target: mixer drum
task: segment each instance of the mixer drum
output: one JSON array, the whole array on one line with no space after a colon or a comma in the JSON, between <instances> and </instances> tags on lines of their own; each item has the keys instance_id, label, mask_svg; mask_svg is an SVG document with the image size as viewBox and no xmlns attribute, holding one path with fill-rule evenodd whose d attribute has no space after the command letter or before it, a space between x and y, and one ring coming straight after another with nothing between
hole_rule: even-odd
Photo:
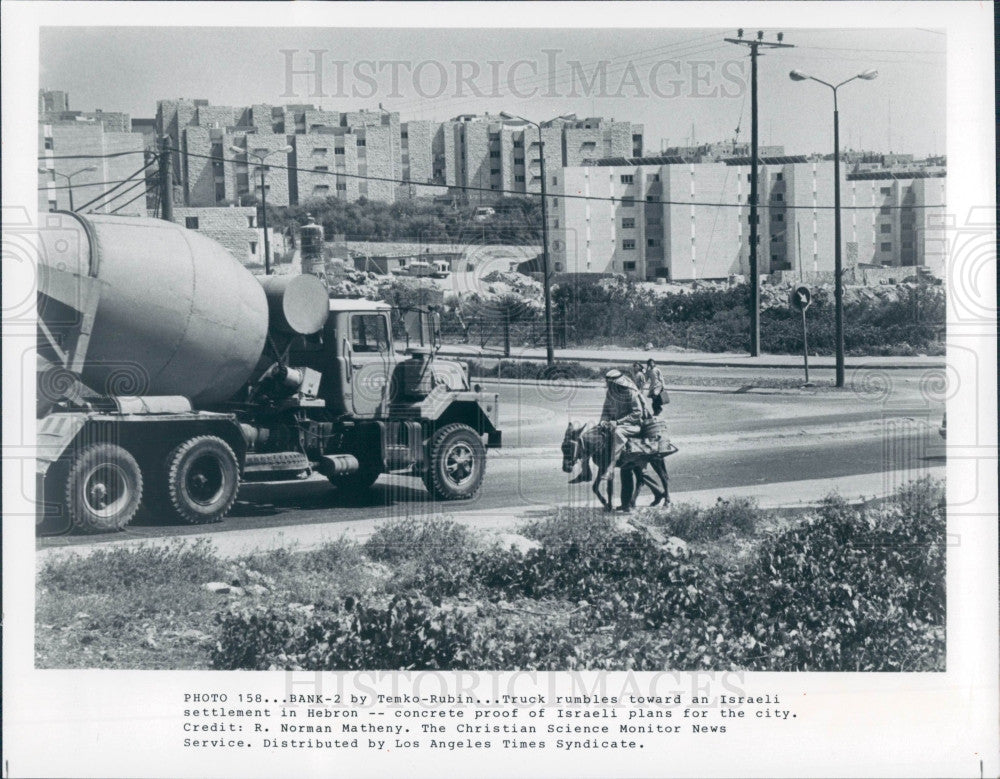
<instances>
[{"instance_id":1,"label":"mixer drum","mask_svg":"<svg viewBox=\"0 0 1000 779\"><path fill-rule=\"evenodd\" d=\"M67 311L76 314L76 327L86 327L88 310L94 317L81 374L83 381L95 391L113 395L184 395L196 406L225 401L241 388L256 367L267 337L268 307L264 291L254 276L218 243L171 222L143 218L59 213L57 227L40 230L39 315L47 324L50 317L65 320ZM96 306L86 291L95 286L86 277L96 278ZM63 322L52 322L54 330L68 326ZM57 216L49 214L47 225Z\"/></svg>"}]
</instances>

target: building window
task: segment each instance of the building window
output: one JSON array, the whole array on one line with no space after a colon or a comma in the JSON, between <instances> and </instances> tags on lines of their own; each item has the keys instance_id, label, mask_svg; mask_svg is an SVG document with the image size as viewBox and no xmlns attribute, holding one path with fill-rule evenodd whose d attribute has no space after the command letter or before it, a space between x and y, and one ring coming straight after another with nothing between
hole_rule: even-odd
<instances>
[{"instance_id":1,"label":"building window","mask_svg":"<svg viewBox=\"0 0 1000 779\"><path fill-rule=\"evenodd\" d=\"M559 221L558 219L554 219L553 222L553 228L558 229L559 227Z\"/></svg>"},{"instance_id":2,"label":"building window","mask_svg":"<svg viewBox=\"0 0 1000 779\"><path fill-rule=\"evenodd\" d=\"M892 193L892 187L881 187L880 190L880 194L884 196L893 194Z\"/></svg>"},{"instance_id":3,"label":"building window","mask_svg":"<svg viewBox=\"0 0 1000 779\"><path fill-rule=\"evenodd\" d=\"M408 130L403 129L405 130L401 130L401 139L406 140L404 139L408 139Z\"/></svg>"},{"instance_id":4,"label":"building window","mask_svg":"<svg viewBox=\"0 0 1000 779\"><path fill-rule=\"evenodd\" d=\"M313 188L312 195L315 197L326 196L329 192L329 185L315 185Z\"/></svg>"},{"instance_id":5,"label":"building window","mask_svg":"<svg viewBox=\"0 0 1000 779\"><path fill-rule=\"evenodd\" d=\"M892 211L891 206L881 206L879 211L881 215L891 215Z\"/></svg>"},{"instance_id":6,"label":"building window","mask_svg":"<svg viewBox=\"0 0 1000 779\"><path fill-rule=\"evenodd\" d=\"M44 146L45 150L53 150L54 146L53 144L53 140L50 136L44 139Z\"/></svg>"},{"instance_id":7,"label":"building window","mask_svg":"<svg viewBox=\"0 0 1000 779\"><path fill-rule=\"evenodd\" d=\"M884 242L880 244L880 251L884 252L888 252L892 251L892 246L891 242Z\"/></svg>"},{"instance_id":8,"label":"building window","mask_svg":"<svg viewBox=\"0 0 1000 779\"><path fill-rule=\"evenodd\" d=\"M554 175L552 177L552 185L558 185L558 176Z\"/></svg>"},{"instance_id":9,"label":"building window","mask_svg":"<svg viewBox=\"0 0 1000 779\"><path fill-rule=\"evenodd\" d=\"M880 224L880 233L892 233L892 225L888 223Z\"/></svg>"},{"instance_id":10,"label":"building window","mask_svg":"<svg viewBox=\"0 0 1000 779\"><path fill-rule=\"evenodd\" d=\"M343 147L335 147L335 155L341 156L345 154L345 148Z\"/></svg>"},{"instance_id":11,"label":"building window","mask_svg":"<svg viewBox=\"0 0 1000 779\"><path fill-rule=\"evenodd\" d=\"M496 151L490 151L490 157L493 158L500 158L501 154L499 150L494 150Z\"/></svg>"},{"instance_id":12,"label":"building window","mask_svg":"<svg viewBox=\"0 0 1000 779\"><path fill-rule=\"evenodd\" d=\"M621 198L621 207L634 207L635 203L634 198L630 196L626 196Z\"/></svg>"},{"instance_id":13,"label":"building window","mask_svg":"<svg viewBox=\"0 0 1000 779\"><path fill-rule=\"evenodd\" d=\"M346 182L337 182L336 187L337 191L342 191L346 192Z\"/></svg>"},{"instance_id":14,"label":"building window","mask_svg":"<svg viewBox=\"0 0 1000 779\"><path fill-rule=\"evenodd\" d=\"M358 137L356 143L357 146L361 147L365 147L366 145L366 138L362 137Z\"/></svg>"},{"instance_id":15,"label":"building window","mask_svg":"<svg viewBox=\"0 0 1000 779\"><path fill-rule=\"evenodd\" d=\"M775 193L775 200L778 201L783 201L784 198L782 193Z\"/></svg>"},{"instance_id":16,"label":"building window","mask_svg":"<svg viewBox=\"0 0 1000 779\"><path fill-rule=\"evenodd\" d=\"M634 181L634 175L630 174L624 174L620 176L620 180L622 184L632 184Z\"/></svg>"},{"instance_id":17,"label":"building window","mask_svg":"<svg viewBox=\"0 0 1000 779\"><path fill-rule=\"evenodd\" d=\"M783 179L783 173L780 172L776 174L776 180L778 181L782 181Z\"/></svg>"},{"instance_id":18,"label":"building window","mask_svg":"<svg viewBox=\"0 0 1000 779\"><path fill-rule=\"evenodd\" d=\"M325 147L314 147L312 150L312 154L316 156L326 155L328 153L328 149Z\"/></svg>"},{"instance_id":19,"label":"building window","mask_svg":"<svg viewBox=\"0 0 1000 779\"><path fill-rule=\"evenodd\" d=\"M657 245L657 239L655 238L648 238L647 241L647 246L650 247L656 247Z\"/></svg>"},{"instance_id":20,"label":"building window","mask_svg":"<svg viewBox=\"0 0 1000 779\"><path fill-rule=\"evenodd\" d=\"M649 178L650 181L655 182L659 182L660 180L660 174L652 174Z\"/></svg>"},{"instance_id":21,"label":"building window","mask_svg":"<svg viewBox=\"0 0 1000 779\"><path fill-rule=\"evenodd\" d=\"M554 263L555 271L560 273L563 269L563 264L560 262L556 262Z\"/></svg>"},{"instance_id":22,"label":"building window","mask_svg":"<svg viewBox=\"0 0 1000 779\"><path fill-rule=\"evenodd\" d=\"M515 175L514 180L515 178L515 182L522 183L526 180L524 175Z\"/></svg>"},{"instance_id":23,"label":"building window","mask_svg":"<svg viewBox=\"0 0 1000 779\"><path fill-rule=\"evenodd\" d=\"M779 260L779 255L777 254L771 254L771 261L774 262L778 262Z\"/></svg>"},{"instance_id":24,"label":"building window","mask_svg":"<svg viewBox=\"0 0 1000 779\"><path fill-rule=\"evenodd\" d=\"M541 157L537 158L533 158L532 160L532 164L536 164L540 165L542 161Z\"/></svg>"},{"instance_id":25,"label":"building window","mask_svg":"<svg viewBox=\"0 0 1000 779\"><path fill-rule=\"evenodd\" d=\"M622 244L622 248L625 250L634 250L636 243L634 239L623 239Z\"/></svg>"},{"instance_id":26,"label":"building window","mask_svg":"<svg viewBox=\"0 0 1000 779\"><path fill-rule=\"evenodd\" d=\"M256 255L257 251L257 243L256 241L253 241L249 242L250 253L254 255Z\"/></svg>"},{"instance_id":27,"label":"building window","mask_svg":"<svg viewBox=\"0 0 1000 779\"><path fill-rule=\"evenodd\" d=\"M253 228L255 227L255 215L250 214L252 215L247 215L248 227Z\"/></svg>"},{"instance_id":28,"label":"building window","mask_svg":"<svg viewBox=\"0 0 1000 779\"><path fill-rule=\"evenodd\" d=\"M771 237L771 242L773 243L777 243L782 241L784 237L780 234L772 234Z\"/></svg>"},{"instance_id":29,"label":"building window","mask_svg":"<svg viewBox=\"0 0 1000 779\"><path fill-rule=\"evenodd\" d=\"M634 271L636 267L636 261L623 261L623 270L628 271Z\"/></svg>"},{"instance_id":30,"label":"building window","mask_svg":"<svg viewBox=\"0 0 1000 779\"><path fill-rule=\"evenodd\" d=\"M909 249L910 250L914 249L913 248L913 242L911 241L906 241L902 242L902 248L905 250Z\"/></svg>"},{"instance_id":31,"label":"building window","mask_svg":"<svg viewBox=\"0 0 1000 779\"><path fill-rule=\"evenodd\" d=\"M199 217L194 217L189 216L185 218L185 227L188 229L197 230L199 227Z\"/></svg>"},{"instance_id":32,"label":"building window","mask_svg":"<svg viewBox=\"0 0 1000 779\"><path fill-rule=\"evenodd\" d=\"M646 202L651 203L656 202L656 197L653 195L647 195L646 198Z\"/></svg>"},{"instance_id":33,"label":"building window","mask_svg":"<svg viewBox=\"0 0 1000 779\"><path fill-rule=\"evenodd\" d=\"M494 168L492 168L490 172L492 176L493 175L500 175L500 169Z\"/></svg>"},{"instance_id":34,"label":"building window","mask_svg":"<svg viewBox=\"0 0 1000 779\"><path fill-rule=\"evenodd\" d=\"M329 167L325 165L321 165L323 166L315 166L313 170L317 172L327 172L329 171Z\"/></svg>"},{"instance_id":35,"label":"building window","mask_svg":"<svg viewBox=\"0 0 1000 779\"><path fill-rule=\"evenodd\" d=\"M784 215L779 213L775 214L772 214L772 221L781 222L785 221L784 220Z\"/></svg>"},{"instance_id":36,"label":"building window","mask_svg":"<svg viewBox=\"0 0 1000 779\"><path fill-rule=\"evenodd\" d=\"M521 140L514 140L513 143L513 148L523 148L523 141Z\"/></svg>"},{"instance_id":37,"label":"building window","mask_svg":"<svg viewBox=\"0 0 1000 779\"><path fill-rule=\"evenodd\" d=\"M622 218L622 228L626 229L635 227L635 218Z\"/></svg>"},{"instance_id":38,"label":"building window","mask_svg":"<svg viewBox=\"0 0 1000 779\"><path fill-rule=\"evenodd\" d=\"M523 166L524 164L524 158L522 157L515 157L514 160L514 164Z\"/></svg>"}]
</instances>

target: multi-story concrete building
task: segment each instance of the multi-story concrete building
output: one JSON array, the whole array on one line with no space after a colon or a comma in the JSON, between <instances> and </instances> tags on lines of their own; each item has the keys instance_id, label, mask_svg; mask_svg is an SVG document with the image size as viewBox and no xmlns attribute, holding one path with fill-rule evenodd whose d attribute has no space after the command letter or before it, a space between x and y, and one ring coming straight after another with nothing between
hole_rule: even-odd
<instances>
[{"instance_id":1,"label":"multi-story concrete building","mask_svg":"<svg viewBox=\"0 0 1000 779\"><path fill-rule=\"evenodd\" d=\"M156 133L172 139L181 152L173 162L174 174L191 206L241 202L253 188L230 187L228 177L210 169L212 161L185 159L185 153L229 158L224 134L285 136L303 162L304 170L292 172L288 185L290 203L304 202L313 197L338 196L351 200L362 197L388 202L398 198L446 194L480 201L513 194L541 191L541 153L537 127L491 115L462 115L445 122L419 120L401 123L399 113L385 110L331 111L308 105L272 106L260 103L247 107L210 106L206 100L159 100L155 125ZM641 155L643 148L643 126L596 117L560 119L542 125L546 170L554 187L563 167L612 156L624 158ZM313 135L338 136L336 159L323 161L326 140L312 139ZM207 153L204 149L215 146L217 152Z\"/></svg>"},{"instance_id":2,"label":"multi-story concrete building","mask_svg":"<svg viewBox=\"0 0 1000 779\"><path fill-rule=\"evenodd\" d=\"M135 177L135 183L120 184L145 165L144 139L141 133L109 131L99 122L76 119L70 121L38 122L39 169L46 172L39 173L38 206L41 211L71 208L70 186L72 186L72 204L78 209L86 205L85 210L103 213L144 214L147 203L141 195L145 192L146 174ZM91 206L86 204L98 198Z\"/></svg>"},{"instance_id":3,"label":"multi-story concrete building","mask_svg":"<svg viewBox=\"0 0 1000 779\"><path fill-rule=\"evenodd\" d=\"M556 272L622 273L640 279L667 278L675 280L717 278L749 272L749 158L732 158L723 162L699 163L680 157L639 158L628 165L596 164L565 169L550 215L551 254ZM944 202L944 169L856 171L842 165L841 177L843 262L845 269L869 266L927 266L935 275L943 272L939 256L927 250L935 242ZM758 267L761 275L781 271L832 272L834 260L833 162L802 157L763 157L759 176Z\"/></svg>"}]
</instances>

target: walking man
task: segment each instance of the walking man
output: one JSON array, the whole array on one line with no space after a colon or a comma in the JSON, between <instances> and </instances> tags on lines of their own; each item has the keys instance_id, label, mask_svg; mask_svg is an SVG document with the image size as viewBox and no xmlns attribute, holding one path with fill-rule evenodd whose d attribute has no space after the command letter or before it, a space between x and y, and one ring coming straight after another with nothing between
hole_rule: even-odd
<instances>
[{"instance_id":1,"label":"walking man","mask_svg":"<svg viewBox=\"0 0 1000 779\"><path fill-rule=\"evenodd\" d=\"M651 358L647 360L646 367L644 374L648 391L648 395L652 404L652 411L654 416L658 416L660 413L664 404L669 402L669 398L665 389L665 385L662 373L655 363L654 359Z\"/></svg>"}]
</instances>

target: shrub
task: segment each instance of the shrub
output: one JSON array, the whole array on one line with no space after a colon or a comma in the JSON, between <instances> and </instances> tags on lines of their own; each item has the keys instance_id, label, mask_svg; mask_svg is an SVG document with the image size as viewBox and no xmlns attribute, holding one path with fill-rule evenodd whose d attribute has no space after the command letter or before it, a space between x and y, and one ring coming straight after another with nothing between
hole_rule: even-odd
<instances>
[{"instance_id":1,"label":"shrub","mask_svg":"<svg viewBox=\"0 0 1000 779\"><path fill-rule=\"evenodd\" d=\"M193 542L181 541L165 545L146 545L105 549L97 548L85 557L74 555L66 559L49 561L38 571L38 585L52 590L67 592L115 593L125 589L145 588L208 581L222 577L225 567L208 540L198 539Z\"/></svg>"},{"instance_id":2,"label":"shrub","mask_svg":"<svg viewBox=\"0 0 1000 779\"><path fill-rule=\"evenodd\" d=\"M379 526L374 533L363 545L364 552L372 559L392 563L409 560L443 564L451 563L464 557L473 543L468 528L449 519L438 516L432 517L407 518L392 520Z\"/></svg>"},{"instance_id":3,"label":"shrub","mask_svg":"<svg viewBox=\"0 0 1000 779\"><path fill-rule=\"evenodd\" d=\"M375 669L402 670L457 669L465 668L474 630L469 614L455 608L437 606L420 596L396 595L387 605L365 605L350 597L342 599L334 608L319 613L308 607L293 606L235 610L219 618L222 635L212 656L212 666L217 669L267 670L272 669L349 670Z\"/></svg>"},{"instance_id":4,"label":"shrub","mask_svg":"<svg viewBox=\"0 0 1000 779\"><path fill-rule=\"evenodd\" d=\"M760 523L763 513L753 498L723 499L719 497L716 503L707 508L703 508L689 504L675 504L654 512L652 518L653 524L663 528L671 534L689 541L716 540L730 533L751 534Z\"/></svg>"}]
</instances>

